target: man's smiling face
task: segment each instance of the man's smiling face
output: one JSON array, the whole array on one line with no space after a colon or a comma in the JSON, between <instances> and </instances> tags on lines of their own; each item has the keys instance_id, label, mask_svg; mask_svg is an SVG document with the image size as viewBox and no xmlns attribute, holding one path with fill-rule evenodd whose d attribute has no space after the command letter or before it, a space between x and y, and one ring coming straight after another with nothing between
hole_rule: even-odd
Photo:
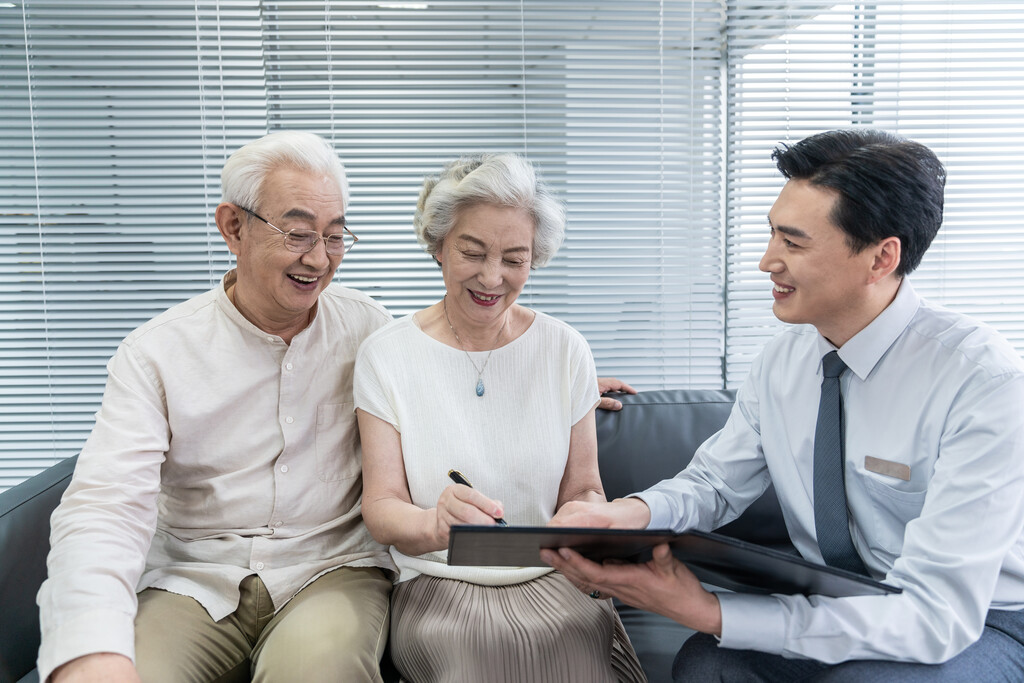
<instances>
[{"instance_id":1,"label":"man's smiling face","mask_svg":"<svg viewBox=\"0 0 1024 683\"><path fill-rule=\"evenodd\" d=\"M284 236L258 219L247 214L237 252L237 293L244 299L247 316L262 328L261 321L272 323L271 327L307 318L319 295L330 282L343 256L327 254L323 239L306 254L289 251L284 244ZM262 184L257 212L276 227L286 232L295 229L312 230L325 237L343 231L345 206L341 189L333 178L284 166L269 173Z\"/></svg>"},{"instance_id":2,"label":"man's smiling face","mask_svg":"<svg viewBox=\"0 0 1024 683\"><path fill-rule=\"evenodd\" d=\"M790 180L784 187L769 213L770 241L758 267L771 275L774 299L773 312L783 322L813 324L821 334L839 346L860 329L847 329L852 321L860 321L874 257L871 249L855 254L846 241L845 233L833 223L830 216L838 195L829 189L816 186L804 180Z\"/></svg>"}]
</instances>

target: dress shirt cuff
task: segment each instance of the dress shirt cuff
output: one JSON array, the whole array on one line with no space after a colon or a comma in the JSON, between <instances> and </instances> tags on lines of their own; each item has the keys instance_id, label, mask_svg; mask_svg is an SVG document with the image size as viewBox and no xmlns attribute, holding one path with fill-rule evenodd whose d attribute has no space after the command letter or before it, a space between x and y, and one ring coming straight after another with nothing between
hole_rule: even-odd
<instances>
[{"instance_id":1,"label":"dress shirt cuff","mask_svg":"<svg viewBox=\"0 0 1024 683\"><path fill-rule=\"evenodd\" d=\"M771 596L723 592L717 593L721 610L722 626L720 646L732 649L755 650L772 654L781 655L784 649L785 627L784 609L780 601Z\"/></svg>"},{"instance_id":2,"label":"dress shirt cuff","mask_svg":"<svg viewBox=\"0 0 1024 683\"><path fill-rule=\"evenodd\" d=\"M667 502L664 494L656 493L648 491L631 494L626 498L637 498L643 501L649 508L651 517L647 529L657 529L674 528L674 512Z\"/></svg>"},{"instance_id":3,"label":"dress shirt cuff","mask_svg":"<svg viewBox=\"0 0 1024 683\"><path fill-rule=\"evenodd\" d=\"M43 636L37 663L40 681L44 683L56 668L72 660L85 655L100 653L114 653L123 655L134 661L134 619L123 611L106 609L89 612L67 620L58 627Z\"/></svg>"}]
</instances>

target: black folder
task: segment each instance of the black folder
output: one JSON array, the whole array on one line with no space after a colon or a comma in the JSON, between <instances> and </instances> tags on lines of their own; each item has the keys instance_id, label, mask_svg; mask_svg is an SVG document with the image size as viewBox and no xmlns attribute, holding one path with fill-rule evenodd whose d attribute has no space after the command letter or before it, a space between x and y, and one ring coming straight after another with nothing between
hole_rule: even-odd
<instances>
[{"instance_id":1,"label":"black folder","mask_svg":"<svg viewBox=\"0 0 1024 683\"><path fill-rule=\"evenodd\" d=\"M447 564L454 566L527 567L546 566L539 558L540 549L568 547L597 562L610 559L632 562L643 562L650 559L652 548L662 543L669 543L676 558L685 563L702 582L730 590L749 593L818 595L836 597L900 593L901 589L855 573L810 562L799 556L749 543L718 534L696 531L677 533L670 530L646 530L545 527L511 527L458 525L451 528Z\"/></svg>"}]
</instances>

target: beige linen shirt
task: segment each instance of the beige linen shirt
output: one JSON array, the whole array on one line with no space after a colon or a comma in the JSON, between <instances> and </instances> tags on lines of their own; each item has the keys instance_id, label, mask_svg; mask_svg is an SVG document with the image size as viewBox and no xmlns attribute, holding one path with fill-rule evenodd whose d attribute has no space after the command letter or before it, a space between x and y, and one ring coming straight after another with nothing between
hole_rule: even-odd
<instances>
[{"instance_id":1,"label":"beige linen shirt","mask_svg":"<svg viewBox=\"0 0 1024 683\"><path fill-rule=\"evenodd\" d=\"M363 294L332 284L320 295L314 320L288 344L250 324L231 303L224 292L236 279L233 270L212 290L172 308L138 328L124 340L109 363L107 386L94 428L80 456L72 482L52 518L48 578L40 590L42 644L38 660L41 681L63 662L94 652L115 652L134 658L134 619L137 607L136 591L156 587L195 598L218 621L238 607L240 580L254 573L262 577L278 610L313 578L342 565L393 568L386 549L372 540L361 519L361 453L352 402L352 378L356 352L363 339L391 319L385 309Z\"/></svg>"}]
</instances>

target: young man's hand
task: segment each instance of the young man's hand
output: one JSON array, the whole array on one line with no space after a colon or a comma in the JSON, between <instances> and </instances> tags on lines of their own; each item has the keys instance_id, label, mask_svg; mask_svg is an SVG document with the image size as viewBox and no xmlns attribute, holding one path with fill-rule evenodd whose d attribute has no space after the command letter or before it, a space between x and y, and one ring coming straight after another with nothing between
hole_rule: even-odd
<instances>
[{"instance_id":1,"label":"young man's hand","mask_svg":"<svg viewBox=\"0 0 1024 683\"><path fill-rule=\"evenodd\" d=\"M717 596L705 590L696 577L685 565L674 558L667 543L654 547L652 560L641 564L608 562L598 565L568 548L541 550L541 559L562 573L582 591L596 598L616 597L625 603L643 610L660 614L692 629L717 636L721 636L721 610Z\"/></svg>"}]
</instances>

